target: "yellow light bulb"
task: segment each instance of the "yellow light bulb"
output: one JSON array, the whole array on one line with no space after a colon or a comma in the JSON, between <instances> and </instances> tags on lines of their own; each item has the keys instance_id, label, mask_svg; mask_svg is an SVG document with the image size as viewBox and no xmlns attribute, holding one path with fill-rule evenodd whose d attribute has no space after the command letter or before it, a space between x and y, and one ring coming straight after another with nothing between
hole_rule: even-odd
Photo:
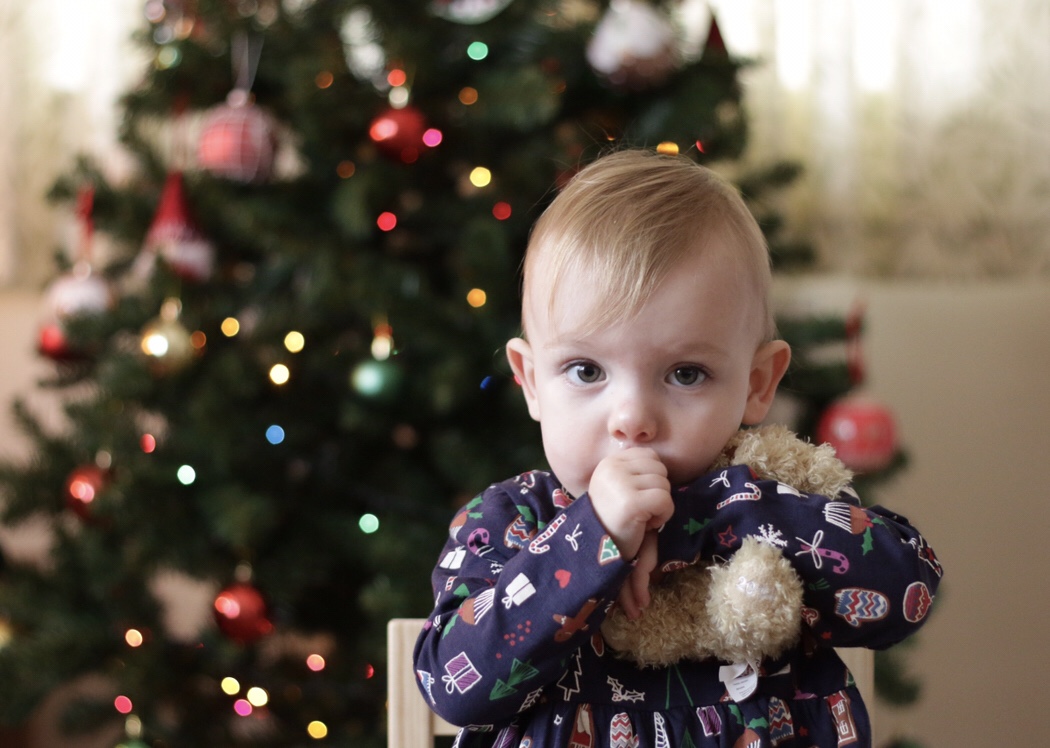
<instances>
[{"instance_id":1,"label":"yellow light bulb","mask_svg":"<svg viewBox=\"0 0 1050 748\"><path fill-rule=\"evenodd\" d=\"M487 294L483 289L475 288L469 291L466 298L469 305L475 308L479 308L485 305L487 301Z\"/></svg>"},{"instance_id":2,"label":"yellow light bulb","mask_svg":"<svg viewBox=\"0 0 1050 748\"><path fill-rule=\"evenodd\" d=\"M469 177L470 181L475 187L482 188L489 185L491 183L492 175L490 170L485 167L479 166L472 170Z\"/></svg>"},{"instance_id":3,"label":"yellow light bulb","mask_svg":"<svg viewBox=\"0 0 1050 748\"><path fill-rule=\"evenodd\" d=\"M269 374L270 379L274 384L281 385L285 384L289 381L290 375L290 370L285 364L277 364L272 367Z\"/></svg>"}]
</instances>

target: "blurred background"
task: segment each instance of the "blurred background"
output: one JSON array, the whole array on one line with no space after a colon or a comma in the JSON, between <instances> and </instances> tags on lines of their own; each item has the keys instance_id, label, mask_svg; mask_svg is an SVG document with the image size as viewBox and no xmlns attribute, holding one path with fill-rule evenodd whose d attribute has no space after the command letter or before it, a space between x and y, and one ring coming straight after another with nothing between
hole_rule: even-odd
<instances>
[{"instance_id":1,"label":"blurred background","mask_svg":"<svg viewBox=\"0 0 1050 748\"><path fill-rule=\"evenodd\" d=\"M903 462L874 489L874 499L909 517L926 534L948 572L933 615L902 660L919 691L902 704L875 703L877 743L944 747L1027 742L1038 714L1047 649L1040 636L1050 564L1034 469L1045 462L1050 405L1045 375L1050 359L1050 8L1043 0L773 0L668 2L649 5L660 23L599 34L599 22L636 12L632 2L418 2L401 7L403 29L376 4L371 21L346 21L364 3L258 0L222 2L0 0L0 457L19 468L3 481L15 514L0 531L0 547L8 566L87 570L65 580L94 605L130 579L105 577L119 565L84 547L92 523L62 517L61 478L48 505L40 463L61 476L104 451L119 459L122 445L181 425L176 414L196 403L183 359L144 375L122 359L121 331L164 316L158 301L174 297L209 336L207 357L234 356L205 321L257 319L250 359L269 372L279 357L260 341L294 325L313 330L339 358L339 386L355 394L330 425L319 412L314 431L345 431L347 443L304 442L283 486L297 495L339 494L322 455L403 471L402 483L353 487L354 525L337 524L363 550L333 552L339 563L288 571L293 561L263 562L275 521L240 495L200 495L218 556L179 536L186 549L135 561L163 612L121 608L121 619L83 621L82 648L64 650L37 636L42 670L63 652L77 652L90 676L40 682L20 671L38 694L3 745L104 747L150 737L150 731L114 719L108 671L140 668L114 648L88 646L98 631L127 633L138 615L175 644L158 661L186 665L186 644L208 634L216 594L242 581L277 598L276 610L252 623L277 626L281 651L336 652L316 617L294 618L303 600L281 589L307 589L324 603L348 594L365 602L346 617L422 614L410 596L386 588L396 571L353 588L311 586L310 574L339 574L362 552L382 556L355 527L366 515L380 522L406 508L394 500L433 484L436 527L469 488L445 480L446 462L472 455L477 445L446 427L466 410L480 426L489 407L512 407L513 387L493 393L475 383L503 374L491 362L514 305L514 243L499 262L475 257L449 238L455 263L436 271L409 233L445 236L412 212L438 185L400 151L392 160L369 130L398 87L446 138L444 171L478 160L503 166L503 187L522 232L543 191L597 144L591 133L575 151L556 119L523 123L507 113L467 125L437 101L444 85L458 97L467 68L433 63L453 41L488 35L492 50L512 49L501 64L527 69L535 5L561 19L543 61L558 57L571 90L577 65L597 82L580 85L592 107L646 113L712 49L712 18L732 66L705 59L737 92L740 111L710 107L717 128L746 121L746 138L726 155L732 176L754 174L772 162L798 165L776 196L763 203L789 246L806 245L805 259L777 270L776 304L785 318L863 319L863 333L846 329L812 356L818 361L862 348L863 374L850 384L892 412ZM114 366L101 372L41 352L41 328L55 313L51 284L83 261L87 223L95 268L136 257L173 163L185 168L188 200L208 235L235 258L198 288L184 270L145 277L148 293L123 289L112 326L80 330L86 341L105 339ZM181 113L217 105L248 76L255 101L281 119L272 178L196 176L186 144L207 126ZM426 345L405 346L399 369L378 367L379 400L347 378L347 359L385 339L405 344L421 329L427 301L458 293L461 274L489 282L489 318L462 318L452 306L432 320L475 335L478 361L427 368ZM142 402L123 441L51 440L71 423L63 398L103 381L113 392L76 426L95 435L116 416L112 401ZM8 650L38 613L63 611L35 582L6 602ZM134 483L129 458L100 510L142 529L146 521L123 503L144 485L164 496L163 482ZM380 202L345 185L397 184L387 200L403 231L399 245L371 227ZM346 658L362 689L339 694L345 702L375 700L360 674L381 659L381 641L364 626L361 657ZM315 259L356 242L397 260L396 273L369 259L347 268ZM278 34L336 52L335 86L322 84L297 46ZM242 666L238 646L258 635L222 630L211 678ZM273 67L345 97L341 104L286 94ZM387 48L378 71L408 70L407 85L349 68L373 42ZM69 692L105 693L105 712L61 718ZM542 161L537 132L559 147L560 172L532 173L513 159ZM414 573L424 579L441 541L427 545L412 527L399 533L404 543L421 549ZM232 729L232 745L281 745L263 719L257 727ZM649 58L669 69L625 85L615 74ZM391 402L424 394L433 412L415 421ZM422 463L418 444L433 437L434 478L397 467ZM368 745L376 728L365 719L332 744ZM469 469L474 490L501 476L492 458ZM496 245L480 217L449 214L474 231L471 241ZM219 207L260 200L262 216L240 221ZM373 437L363 423L386 419L375 453L349 446ZM9 406L20 397L42 429L28 433ZM309 198L327 190L338 197L316 218ZM264 401L229 386L239 413ZM342 292L360 301L344 320L335 309ZM280 417L291 442L297 412L286 403ZM139 529L139 545L165 544L160 531ZM426 370L425 394L413 388L410 364ZM789 397L780 404L780 418L796 419L800 405ZM678 146L703 159L701 134ZM507 451L506 464L526 463L535 453ZM329 289L325 275L366 280ZM248 247L237 231L274 237ZM85 208L84 183L94 184L94 212ZM457 193L465 205L479 198L477 185ZM57 561L50 554L67 541L76 551ZM383 35L353 37L372 23ZM476 126L468 145L453 134ZM315 387L332 365L320 362ZM129 145L127 121L140 123ZM196 517L166 518L172 528ZM261 673L265 655L245 671Z\"/></svg>"}]
</instances>

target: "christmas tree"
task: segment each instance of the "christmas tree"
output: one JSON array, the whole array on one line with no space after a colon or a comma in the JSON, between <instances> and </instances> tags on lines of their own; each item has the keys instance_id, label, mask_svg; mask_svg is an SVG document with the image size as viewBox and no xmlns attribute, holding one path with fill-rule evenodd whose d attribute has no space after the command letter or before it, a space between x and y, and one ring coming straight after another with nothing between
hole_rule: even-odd
<instances>
[{"instance_id":1,"label":"christmas tree","mask_svg":"<svg viewBox=\"0 0 1050 748\"><path fill-rule=\"evenodd\" d=\"M0 653L0 718L11 724L22 720L57 686L88 672L104 676L107 688L69 704L65 724L74 734L123 723L127 745L303 745L322 737L331 745L378 746L384 742L384 623L391 617L425 614L430 606L429 573L454 509L491 481L542 465L538 436L503 361L502 346L518 329L517 269L530 226L561 182L605 149L629 144L682 153L732 174L748 195L782 263L804 256L804 248L785 241L769 194L795 177L790 163L746 174L737 164L748 135L735 60L712 22L700 51L683 51L671 3L526 0L148 0L142 39L152 63L123 101L122 143L138 165L133 175L115 182L87 155L54 189L54 198L76 202L84 231L81 246L66 249L44 303L51 319L40 328L40 351L55 362L51 386L64 402L65 428L52 432L21 402L14 409L35 456L0 466L4 524L46 516L54 534L47 565L9 564L0 587L0 615L13 636ZM186 601L164 591L180 585L206 588L209 606L185 612ZM101 260L91 249L95 230L119 249ZM197 625L173 624L180 611Z\"/></svg>"}]
</instances>

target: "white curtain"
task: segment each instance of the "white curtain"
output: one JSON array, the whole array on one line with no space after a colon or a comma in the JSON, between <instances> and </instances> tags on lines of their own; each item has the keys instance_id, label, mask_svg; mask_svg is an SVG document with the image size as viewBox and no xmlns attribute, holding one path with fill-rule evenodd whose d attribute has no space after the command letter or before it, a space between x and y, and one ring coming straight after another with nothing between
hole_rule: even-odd
<instances>
[{"instance_id":1,"label":"white curtain","mask_svg":"<svg viewBox=\"0 0 1050 748\"><path fill-rule=\"evenodd\" d=\"M77 253L76 227L66 212L46 204L45 195L56 177L69 169L77 152L90 153L105 165L107 171L117 178L127 169L127 160L114 145L118 123L115 102L140 72L143 58L130 41L130 32L142 23L143 7L141 0L0 0L0 285L38 285L51 274L53 253L59 247Z\"/></svg>"},{"instance_id":2,"label":"white curtain","mask_svg":"<svg viewBox=\"0 0 1050 748\"><path fill-rule=\"evenodd\" d=\"M1050 1L1033 0L682 0L679 17L690 41L701 42L713 10L730 53L758 61L743 77L752 136L747 161L758 165L783 156L803 163L805 176L786 196L783 211L794 231L817 244L823 269L866 276L975 277L1050 275ZM52 249L76 243L70 221L42 202L45 190L79 150L94 154L116 177L129 167L114 146L116 97L133 82L144 63L127 38L142 23L144 0L0 0L0 284L38 283L49 274Z\"/></svg>"},{"instance_id":3,"label":"white curtain","mask_svg":"<svg viewBox=\"0 0 1050 748\"><path fill-rule=\"evenodd\" d=\"M706 15L713 8L730 52L760 61L746 76L745 90L752 131L748 161L760 163L776 156L801 161L806 176L786 201L785 213L800 235L815 239L824 269L868 276L962 278L1050 276L1050 2L1037 0L685 0L682 17L703 28Z\"/></svg>"}]
</instances>

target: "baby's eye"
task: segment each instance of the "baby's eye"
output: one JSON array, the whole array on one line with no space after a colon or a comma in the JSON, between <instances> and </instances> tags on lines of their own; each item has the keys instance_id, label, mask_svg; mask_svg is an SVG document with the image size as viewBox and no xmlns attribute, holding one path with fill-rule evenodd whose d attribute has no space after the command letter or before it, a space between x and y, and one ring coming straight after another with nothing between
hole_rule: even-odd
<instances>
[{"instance_id":1,"label":"baby's eye","mask_svg":"<svg viewBox=\"0 0 1050 748\"><path fill-rule=\"evenodd\" d=\"M568 367L567 372L568 377L576 384L591 384L597 382L602 378L603 372L599 366L591 362L579 362L573 364Z\"/></svg>"},{"instance_id":2,"label":"baby's eye","mask_svg":"<svg viewBox=\"0 0 1050 748\"><path fill-rule=\"evenodd\" d=\"M674 383L684 386L691 386L701 383L707 378L707 374L700 367L694 366L679 366L672 372L671 377Z\"/></svg>"}]
</instances>

